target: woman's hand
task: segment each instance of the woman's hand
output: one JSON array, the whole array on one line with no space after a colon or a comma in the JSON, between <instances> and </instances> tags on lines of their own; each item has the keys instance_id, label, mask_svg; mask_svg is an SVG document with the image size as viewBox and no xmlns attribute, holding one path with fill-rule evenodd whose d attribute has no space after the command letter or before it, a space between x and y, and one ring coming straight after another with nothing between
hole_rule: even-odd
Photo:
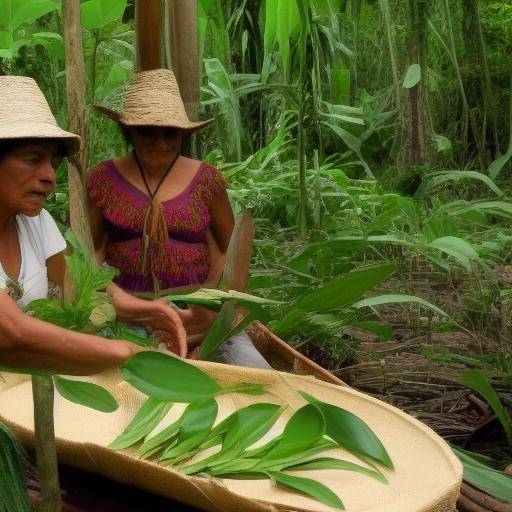
<instances>
[{"instance_id":1,"label":"woman's hand","mask_svg":"<svg viewBox=\"0 0 512 512\"><path fill-rule=\"evenodd\" d=\"M187 334L187 342L190 348L192 348L202 342L211 327L217 316L217 313L206 308L194 305L190 305L187 309L178 309L176 310L182 321Z\"/></svg>"},{"instance_id":2,"label":"woman's hand","mask_svg":"<svg viewBox=\"0 0 512 512\"><path fill-rule=\"evenodd\" d=\"M117 314L117 319L129 323L143 325L150 328L155 338L166 345L168 349L183 358L187 356L187 334L180 318L175 309L163 300L151 301L144 300L133 296L123 291L119 287L115 286L114 288L109 287L107 291L112 298L112 302Z\"/></svg>"}]
</instances>

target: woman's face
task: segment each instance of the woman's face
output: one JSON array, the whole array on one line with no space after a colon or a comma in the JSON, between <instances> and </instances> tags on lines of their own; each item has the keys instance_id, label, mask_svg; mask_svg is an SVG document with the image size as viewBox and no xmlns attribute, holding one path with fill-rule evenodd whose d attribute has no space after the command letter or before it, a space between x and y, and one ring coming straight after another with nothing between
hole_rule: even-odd
<instances>
[{"instance_id":1,"label":"woman's face","mask_svg":"<svg viewBox=\"0 0 512 512\"><path fill-rule=\"evenodd\" d=\"M0 157L0 209L10 214L22 213L28 216L35 216L39 214L46 199L55 189L56 175L55 171L62 160L58 143L35 141L19 144Z\"/></svg>"},{"instance_id":2,"label":"woman's face","mask_svg":"<svg viewBox=\"0 0 512 512\"><path fill-rule=\"evenodd\" d=\"M167 166L177 153L181 151L182 130L175 128L168 128L148 126L129 127L128 132L138 157L146 168L151 169L159 169Z\"/></svg>"}]
</instances>

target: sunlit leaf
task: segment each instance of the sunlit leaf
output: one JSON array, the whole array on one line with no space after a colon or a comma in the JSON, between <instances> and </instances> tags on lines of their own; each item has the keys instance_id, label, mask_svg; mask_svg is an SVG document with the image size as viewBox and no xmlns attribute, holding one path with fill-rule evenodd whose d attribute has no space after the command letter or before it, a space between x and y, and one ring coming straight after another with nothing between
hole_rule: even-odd
<instances>
[{"instance_id":1,"label":"sunlit leaf","mask_svg":"<svg viewBox=\"0 0 512 512\"><path fill-rule=\"evenodd\" d=\"M81 405L106 413L110 413L118 409L119 405L113 396L106 390L100 386L88 382L66 379L59 376L54 376L54 383L59 394L68 400L76 404Z\"/></svg>"}]
</instances>

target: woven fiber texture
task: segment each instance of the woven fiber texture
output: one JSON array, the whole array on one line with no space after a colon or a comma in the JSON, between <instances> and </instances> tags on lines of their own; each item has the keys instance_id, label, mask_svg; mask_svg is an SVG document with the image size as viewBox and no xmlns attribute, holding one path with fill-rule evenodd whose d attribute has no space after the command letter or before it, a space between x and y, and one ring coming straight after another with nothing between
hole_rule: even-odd
<instances>
[{"instance_id":1,"label":"woven fiber texture","mask_svg":"<svg viewBox=\"0 0 512 512\"><path fill-rule=\"evenodd\" d=\"M19 76L0 76L0 139L62 139L71 154L79 148L81 138L76 135L62 130L58 125L43 94L36 83L32 78Z\"/></svg>"},{"instance_id":2,"label":"woven fiber texture","mask_svg":"<svg viewBox=\"0 0 512 512\"><path fill-rule=\"evenodd\" d=\"M123 111L112 110L101 105L94 105L98 110L124 126L153 126L178 128L189 131L194 131L213 122L213 119L199 122L190 121L187 115L183 101L180 95L178 84L174 75L169 69L159 69L136 73L126 93Z\"/></svg>"},{"instance_id":3,"label":"woven fiber texture","mask_svg":"<svg viewBox=\"0 0 512 512\"><path fill-rule=\"evenodd\" d=\"M204 362L194 362L223 385L233 385L242 381L265 384L268 393L257 397L236 394L218 396L219 421L235 410L255 402L274 402L290 406L264 440L279 434L290 415L305 403L298 390L304 391L322 400L342 407L356 414L372 428L387 449L396 467L395 471L382 470L389 480L388 486L356 473L341 471L296 472L297 475L311 477L325 484L341 497L348 512L454 512L462 476L462 466L446 443L427 427L398 409L351 389L319 381L313 378L272 371L251 369ZM303 495L289 492L265 480L239 480L187 477L169 468L138 459L136 449L115 452L105 447L121 433L146 398L122 380L118 371L110 371L88 379L106 387L120 402L119 410L111 414L103 414L68 402L56 395L55 416L57 444L60 459L67 464L103 475L111 479L180 501L211 512L273 512L279 510L318 512L333 510ZM32 445L34 440L31 385L27 377L5 375L7 381L0 385L0 416L25 445ZM158 428L162 428L180 415L186 405L179 404L174 406ZM339 448L326 454L357 462L354 457Z\"/></svg>"}]
</instances>

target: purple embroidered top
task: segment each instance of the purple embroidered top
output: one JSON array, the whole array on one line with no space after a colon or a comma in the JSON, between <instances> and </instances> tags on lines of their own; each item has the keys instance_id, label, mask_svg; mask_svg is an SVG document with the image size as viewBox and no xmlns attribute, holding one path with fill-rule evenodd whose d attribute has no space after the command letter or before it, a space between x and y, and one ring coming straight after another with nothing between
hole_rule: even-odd
<instances>
[{"instance_id":1,"label":"purple embroidered top","mask_svg":"<svg viewBox=\"0 0 512 512\"><path fill-rule=\"evenodd\" d=\"M209 207L213 198L228 186L226 179L215 167L203 162L191 182L179 195L162 203L169 234L169 238L161 252L150 247L148 252L145 273L141 273L142 261L144 250L143 233L144 219L150 203L150 198L122 176L117 169L113 161L109 160L98 164L87 171L86 185L89 198L102 212L104 225L108 235L105 262L121 271L115 282L128 292L153 290L153 273L159 281L159 285L162 289L201 283L207 279L209 268L209 259L206 238L206 231L210 224L210 216Z\"/></svg>"}]
</instances>

